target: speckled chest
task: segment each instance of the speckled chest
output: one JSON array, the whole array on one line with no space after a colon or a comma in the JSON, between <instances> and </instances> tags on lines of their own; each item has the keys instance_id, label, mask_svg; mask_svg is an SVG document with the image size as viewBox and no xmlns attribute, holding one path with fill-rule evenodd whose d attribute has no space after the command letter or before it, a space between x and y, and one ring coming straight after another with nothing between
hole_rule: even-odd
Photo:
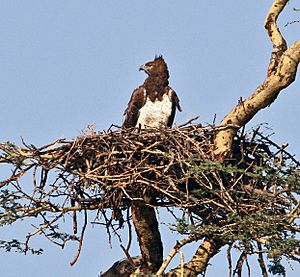
<instances>
[{"instance_id":1,"label":"speckled chest","mask_svg":"<svg viewBox=\"0 0 300 277\"><path fill-rule=\"evenodd\" d=\"M141 126L141 128L152 127L162 127L167 126L169 119L170 116L172 112L172 100L171 96L172 94L172 90L169 90L169 92L164 94L161 101L157 99L153 102L150 100L148 96L145 105L140 109L139 113L139 117L136 126L137 127Z\"/></svg>"}]
</instances>

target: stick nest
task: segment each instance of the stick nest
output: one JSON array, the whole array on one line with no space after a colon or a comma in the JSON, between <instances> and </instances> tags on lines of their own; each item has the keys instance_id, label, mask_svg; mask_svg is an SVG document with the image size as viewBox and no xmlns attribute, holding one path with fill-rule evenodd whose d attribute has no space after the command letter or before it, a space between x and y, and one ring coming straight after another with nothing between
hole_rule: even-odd
<instances>
[{"instance_id":1,"label":"stick nest","mask_svg":"<svg viewBox=\"0 0 300 277\"><path fill-rule=\"evenodd\" d=\"M0 148L2 153L0 162L14 165L13 173L8 179L1 182L1 187L16 182L29 170L33 170L34 196L39 195L39 199L64 197L64 201L56 205L51 202L53 211L59 208L74 206L84 209L113 209L115 219L120 219L122 210L127 210L132 200L143 200L148 205L156 207L175 207L186 208L202 217L217 218L225 216L229 213L248 214L259 209L270 209L277 214L292 207L292 198L285 195L289 190L280 178L274 179L266 177L272 172L283 177L288 174L287 170L291 165L298 168L298 163L289 153L256 130L250 135L240 134L235 139L233 157L221 164L214 159L213 152L214 128L197 125L186 126L168 129L124 130L118 128L112 131L97 133L90 131L71 141L59 140L51 144L38 148L30 144L22 148L9 143L1 143ZM145 198L146 191L152 193L151 201ZM37 198L26 196L31 201Z\"/></svg>"}]
</instances>

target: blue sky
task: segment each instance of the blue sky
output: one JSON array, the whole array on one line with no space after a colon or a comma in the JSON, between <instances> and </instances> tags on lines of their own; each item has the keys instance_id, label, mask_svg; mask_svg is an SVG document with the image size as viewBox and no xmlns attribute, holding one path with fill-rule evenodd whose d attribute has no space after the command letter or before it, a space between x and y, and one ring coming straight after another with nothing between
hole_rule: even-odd
<instances>
[{"instance_id":1,"label":"blue sky","mask_svg":"<svg viewBox=\"0 0 300 277\"><path fill-rule=\"evenodd\" d=\"M222 1L136 0L126 1L66 0L26 1L8 0L1 2L0 17L0 127L0 141L12 141L20 145L22 136L28 144L44 145L60 137L74 138L89 124L95 124L97 130L105 130L112 124L121 125L123 112L133 90L143 82L145 74L137 71L140 65L152 59L157 54L163 54L168 64L170 73L170 83L180 98L183 112L178 114L175 121L180 124L199 114L201 122L211 122L216 112L218 123L242 97L246 99L265 78L271 50L271 45L263 27L265 16L272 1L253 0L249 1ZM71 269L69 263L75 254L76 245L70 245L64 250L54 247L41 237L36 243L45 247L46 253L39 257L1 253L1 266L8 276L97 276L98 272L106 269L122 255L116 241L112 250L108 247L106 233L98 227L89 227L87 240L78 263ZM275 132L274 139L280 144L288 142L290 151L300 157L298 121L300 117L299 98L300 83L298 79L294 84L282 92L274 104L260 113L248 124L248 128L262 122L268 122ZM2 236L21 236L32 230L29 222L0 230ZM292 10L299 2L291 1L279 20L282 27L288 20L299 20L300 14ZM290 44L299 38L299 23L281 29ZM224 256L217 259L217 267L208 271L208 276L227 276ZM166 227L162 224L163 234L167 241L166 254L173 244ZM287 276L299 276L299 266ZM6 174L0 168L0 177Z\"/></svg>"}]
</instances>

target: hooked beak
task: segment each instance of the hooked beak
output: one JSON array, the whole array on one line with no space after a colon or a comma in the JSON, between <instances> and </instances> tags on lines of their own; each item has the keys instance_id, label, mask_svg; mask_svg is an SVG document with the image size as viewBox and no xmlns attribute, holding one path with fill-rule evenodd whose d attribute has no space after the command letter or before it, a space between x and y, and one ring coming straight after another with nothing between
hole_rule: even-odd
<instances>
[{"instance_id":1,"label":"hooked beak","mask_svg":"<svg viewBox=\"0 0 300 277\"><path fill-rule=\"evenodd\" d=\"M140 65L139 71L143 71L149 75L148 67L146 65L142 65L141 67Z\"/></svg>"}]
</instances>

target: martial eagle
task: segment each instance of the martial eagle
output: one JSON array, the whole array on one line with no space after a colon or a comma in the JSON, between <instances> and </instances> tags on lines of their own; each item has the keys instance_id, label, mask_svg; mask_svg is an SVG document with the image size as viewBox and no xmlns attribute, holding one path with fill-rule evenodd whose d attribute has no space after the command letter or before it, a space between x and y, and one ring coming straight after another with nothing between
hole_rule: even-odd
<instances>
[{"instance_id":1,"label":"martial eagle","mask_svg":"<svg viewBox=\"0 0 300 277\"><path fill-rule=\"evenodd\" d=\"M180 112L181 110L178 97L176 93L169 85L169 74L167 66L162 56L158 56L153 60L140 67L139 70L145 71L148 76L141 86L134 90L127 108L124 113L125 117L123 127L127 128L134 127L144 128L151 127L171 127L175 118L176 107Z\"/></svg>"},{"instance_id":2,"label":"martial eagle","mask_svg":"<svg viewBox=\"0 0 300 277\"><path fill-rule=\"evenodd\" d=\"M134 90L127 108L124 113L125 117L123 128L128 128L135 127L143 129L149 127L163 128L172 126L175 116L176 108L181 111L178 97L174 90L170 87L168 82L169 74L167 66L162 56L158 56L153 60L140 67L140 69L146 72L148 76L141 86ZM134 200L131 205L132 213L132 218L137 234L142 256L142 264L141 269L149 269L154 272L159 269L163 261L163 247L154 208L144 203L151 204L155 203L156 195L150 190L141 192L142 200Z\"/></svg>"}]
</instances>

